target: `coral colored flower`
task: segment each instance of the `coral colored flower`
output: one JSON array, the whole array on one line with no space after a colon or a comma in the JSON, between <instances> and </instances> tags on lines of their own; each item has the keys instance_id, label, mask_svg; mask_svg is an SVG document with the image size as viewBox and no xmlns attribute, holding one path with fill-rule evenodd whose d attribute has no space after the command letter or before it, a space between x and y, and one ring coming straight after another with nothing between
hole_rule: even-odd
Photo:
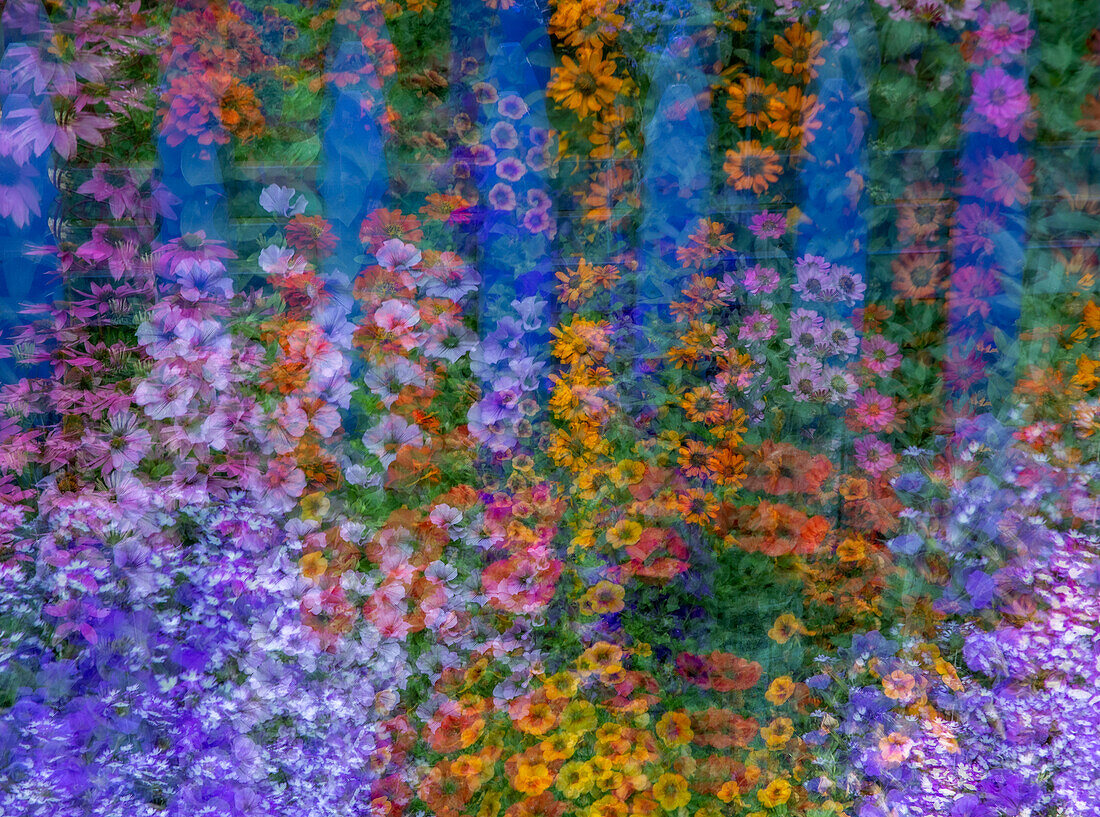
<instances>
[{"instance_id":1,"label":"coral colored flower","mask_svg":"<svg viewBox=\"0 0 1100 817\"><path fill-rule=\"evenodd\" d=\"M327 256L337 246L338 240L332 231L331 226L327 220L320 216L305 216L298 214L285 227L286 242L298 252L312 252L320 256Z\"/></svg>"},{"instance_id":2,"label":"coral colored flower","mask_svg":"<svg viewBox=\"0 0 1100 817\"><path fill-rule=\"evenodd\" d=\"M897 412L893 398L880 394L874 389L867 389L856 396L855 404L853 408L854 415L861 425L871 431L882 431L890 427L894 421Z\"/></svg>"}]
</instances>

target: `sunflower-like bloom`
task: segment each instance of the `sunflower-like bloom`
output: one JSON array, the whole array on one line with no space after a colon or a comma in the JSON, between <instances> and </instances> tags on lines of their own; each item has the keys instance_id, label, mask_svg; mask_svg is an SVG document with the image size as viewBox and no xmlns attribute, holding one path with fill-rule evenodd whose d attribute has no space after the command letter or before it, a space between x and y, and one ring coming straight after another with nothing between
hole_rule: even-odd
<instances>
[{"instance_id":1,"label":"sunflower-like bloom","mask_svg":"<svg viewBox=\"0 0 1100 817\"><path fill-rule=\"evenodd\" d=\"M757 140L739 142L736 150L727 150L724 169L728 177L728 183L738 190L750 189L758 195L766 191L771 184L777 181L782 168L777 153L770 147L765 147Z\"/></svg>"},{"instance_id":2,"label":"sunflower-like bloom","mask_svg":"<svg viewBox=\"0 0 1100 817\"><path fill-rule=\"evenodd\" d=\"M553 77L548 87L548 92L552 99L577 112L579 117L584 118L599 112L612 103L622 84L622 80L615 76L616 65L613 60L604 58L601 46L579 50L576 60L567 55L562 57L562 65L554 69Z\"/></svg>"}]
</instances>

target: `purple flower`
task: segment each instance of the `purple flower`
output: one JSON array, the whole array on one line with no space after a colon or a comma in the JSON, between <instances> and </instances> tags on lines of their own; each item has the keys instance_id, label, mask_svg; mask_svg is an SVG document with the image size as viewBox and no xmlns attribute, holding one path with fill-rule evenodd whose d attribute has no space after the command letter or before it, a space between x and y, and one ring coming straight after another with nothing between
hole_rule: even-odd
<instances>
[{"instance_id":1,"label":"purple flower","mask_svg":"<svg viewBox=\"0 0 1100 817\"><path fill-rule=\"evenodd\" d=\"M419 446L423 444L423 436L418 425L409 423L402 416L388 414L381 421L364 433L362 441L367 450L381 461L383 469L387 469L396 458L398 451L406 446Z\"/></svg>"},{"instance_id":2,"label":"purple flower","mask_svg":"<svg viewBox=\"0 0 1100 817\"><path fill-rule=\"evenodd\" d=\"M786 218L781 214L764 211L754 215L750 221L749 230L759 238L769 238L773 239L782 237L786 231Z\"/></svg>"},{"instance_id":3,"label":"purple flower","mask_svg":"<svg viewBox=\"0 0 1100 817\"><path fill-rule=\"evenodd\" d=\"M1001 66L991 66L973 76L973 94L971 102L977 114L987 120L1001 132L1007 132L1027 113L1030 102L1024 79L1010 76Z\"/></svg>"},{"instance_id":4,"label":"purple flower","mask_svg":"<svg viewBox=\"0 0 1100 817\"><path fill-rule=\"evenodd\" d=\"M307 205L305 198L293 188L273 184L264 188L259 198L260 205L266 211L285 218L289 218L304 213Z\"/></svg>"},{"instance_id":5,"label":"purple flower","mask_svg":"<svg viewBox=\"0 0 1100 817\"><path fill-rule=\"evenodd\" d=\"M499 99L497 105L497 109L500 114L508 119L517 120L522 118L529 112L529 108L522 98L515 94L507 94Z\"/></svg>"},{"instance_id":6,"label":"purple flower","mask_svg":"<svg viewBox=\"0 0 1100 817\"><path fill-rule=\"evenodd\" d=\"M498 176L508 182L515 182L522 178L526 172L526 166L518 159L513 157L509 157L498 162L495 169Z\"/></svg>"},{"instance_id":7,"label":"purple flower","mask_svg":"<svg viewBox=\"0 0 1100 817\"><path fill-rule=\"evenodd\" d=\"M506 150L515 148L519 144L518 135L514 126L510 122L500 121L493 126L490 133L491 139L496 148Z\"/></svg>"},{"instance_id":8,"label":"purple flower","mask_svg":"<svg viewBox=\"0 0 1100 817\"><path fill-rule=\"evenodd\" d=\"M493 186L489 192L488 197L490 205L496 210L505 211L510 211L515 209L516 201L514 190L507 184L501 182Z\"/></svg>"},{"instance_id":9,"label":"purple flower","mask_svg":"<svg viewBox=\"0 0 1100 817\"><path fill-rule=\"evenodd\" d=\"M22 229L29 223L31 215L41 216L39 190L30 180L38 176L37 171L30 165L19 167L6 159L0 159L0 217L11 219L18 228Z\"/></svg>"},{"instance_id":10,"label":"purple flower","mask_svg":"<svg viewBox=\"0 0 1100 817\"><path fill-rule=\"evenodd\" d=\"M206 299L214 300L219 297L229 299L233 294L232 281L225 275L226 269L223 263L217 259L203 259L185 258L175 266L175 273L181 296L188 301L194 302Z\"/></svg>"}]
</instances>

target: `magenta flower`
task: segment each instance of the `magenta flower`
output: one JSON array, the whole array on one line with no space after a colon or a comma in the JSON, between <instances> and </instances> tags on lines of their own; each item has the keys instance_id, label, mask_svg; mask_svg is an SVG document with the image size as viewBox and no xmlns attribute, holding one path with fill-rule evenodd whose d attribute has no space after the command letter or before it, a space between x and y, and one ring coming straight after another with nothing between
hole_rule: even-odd
<instances>
[{"instance_id":1,"label":"magenta flower","mask_svg":"<svg viewBox=\"0 0 1100 817\"><path fill-rule=\"evenodd\" d=\"M78 193L92 196L96 202L107 202L112 216L116 219L121 219L125 213L138 213L141 209L137 187L128 171L120 174L105 163L98 163L93 170L91 179L81 184L77 189ZM114 177L108 179L108 174Z\"/></svg>"},{"instance_id":2,"label":"magenta flower","mask_svg":"<svg viewBox=\"0 0 1100 817\"><path fill-rule=\"evenodd\" d=\"M1012 10L1004 0L1000 0L992 5L988 10L983 9L978 12L977 48L974 57L975 61L1004 60L1022 54L1030 45L1035 33L1029 26L1029 19L1027 15Z\"/></svg>"},{"instance_id":3,"label":"magenta flower","mask_svg":"<svg viewBox=\"0 0 1100 817\"><path fill-rule=\"evenodd\" d=\"M259 490L265 499L274 509L284 512L294 507L295 501L305 490L307 482L305 474L293 461L279 457L271 460L265 473L261 476Z\"/></svg>"},{"instance_id":4,"label":"magenta flower","mask_svg":"<svg viewBox=\"0 0 1100 817\"><path fill-rule=\"evenodd\" d=\"M139 425L138 417L129 411L113 414L110 418L106 444L109 454L110 468L124 472L133 471L152 448L152 438L150 433ZM106 474L110 469L104 464L103 469Z\"/></svg>"},{"instance_id":5,"label":"magenta flower","mask_svg":"<svg viewBox=\"0 0 1100 817\"><path fill-rule=\"evenodd\" d=\"M738 339L744 341L766 341L775 336L778 326L777 318L761 309L746 317L738 332Z\"/></svg>"},{"instance_id":6,"label":"magenta flower","mask_svg":"<svg viewBox=\"0 0 1100 817\"><path fill-rule=\"evenodd\" d=\"M877 477L889 470L897 463L897 457L886 443L874 436L866 436L857 439L854 444L854 452L857 465L872 475Z\"/></svg>"},{"instance_id":7,"label":"magenta flower","mask_svg":"<svg viewBox=\"0 0 1100 817\"><path fill-rule=\"evenodd\" d=\"M774 239L782 237L786 231L786 218L781 214L765 211L754 215L750 221L749 229L756 237Z\"/></svg>"},{"instance_id":8,"label":"magenta flower","mask_svg":"<svg viewBox=\"0 0 1100 817\"><path fill-rule=\"evenodd\" d=\"M779 276L777 271L773 268L756 265L745 270L744 275L744 287L752 295L767 294L775 291L779 284Z\"/></svg>"},{"instance_id":9,"label":"magenta flower","mask_svg":"<svg viewBox=\"0 0 1100 817\"><path fill-rule=\"evenodd\" d=\"M171 364L158 364L146 379L138 384L134 392L134 402L143 407L148 417L158 420L186 415L196 390L189 377L176 366Z\"/></svg>"},{"instance_id":10,"label":"magenta flower","mask_svg":"<svg viewBox=\"0 0 1100 817\"><path fill-rule=\"evenodd\" d=\"M1004 231L1004 222L997 212L978 203L972 202L960 207L956 214L956 228L953 236L957 246L964 251L986 254L991 254L994 249L994 238Z\"/></svg>"},{"instance_id":11,"label":"magenta flower","mask_svg":"<svg viewBox=\"0 0 1100 817\"><path fill-rule=\"evenodd\" d=\"M863 365L870 371L878 375L886 375L898 368L902 362L898 344L891 342L881 335L870 335L863 338L862 343Z\"/></svg>"},{"instance_id":12,"label":"magenta flower","mask_svg":"<svg viewBox=\"0 0 1100 817\"><path fill-rule=\"evenodd\" d=\"M991 66L985 70L974 74L972 104L977 114L995 126L999 132L1005 132L1027 115L1030 102L1025 81L1021 78L1012 77L1001 66Z\"/></svg>"}]
</instances>

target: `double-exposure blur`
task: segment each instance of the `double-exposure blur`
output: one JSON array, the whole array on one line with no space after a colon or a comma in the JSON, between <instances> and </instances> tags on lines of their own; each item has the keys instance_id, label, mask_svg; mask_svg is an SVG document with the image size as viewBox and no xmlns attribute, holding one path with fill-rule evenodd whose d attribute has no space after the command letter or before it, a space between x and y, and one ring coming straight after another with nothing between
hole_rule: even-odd
<instances>
[{"instance_id":1,"label":"double-exposure blur","mask_svg":"<svg viewBox=\"0 0 1100 817\"><path fill-rule=\"evenodd\" d=\"M1087 0L5 0L0 18L0 816L30 817L1100 817L1100 2Z\"/></svg>"}]
</instances>

